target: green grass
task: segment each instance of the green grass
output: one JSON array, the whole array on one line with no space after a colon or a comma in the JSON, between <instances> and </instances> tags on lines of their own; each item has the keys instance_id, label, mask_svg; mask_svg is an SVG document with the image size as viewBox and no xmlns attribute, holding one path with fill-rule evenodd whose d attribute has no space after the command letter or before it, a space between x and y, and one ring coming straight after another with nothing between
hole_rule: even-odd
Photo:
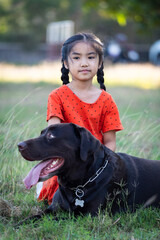
<instances>
[{"instance_id":1,"label":"green grass","mask_svg":"<svg viewBox=\"0 0 160 240\"><path fill-rule=\"evenodd\" d=\"M4 240L17 239L72 239L90 239L98 240L100 239L119 240L160 239L160 235L159 231L160 225L160 210L140 208L136 213L132 214L128 213L122 214L117 214L111 217L107 213L101 213L96 217L92 219L90 216L80 217L76 220L67 213L59 213L60 216L67 216L67 220L53 221L46 217L36 226L32 224L23 226L18 230L13 229L14 223L22 220L26 217L46 208L45 204L36 202L35 193L35 188L29 191L25 189L22 180L34 164L23 159L18 152L17 147L17 142L39 135L41 130L47 126L45 119L46 118L47 98L49 93L57 86L41 82L42 83L21 83L17 84L11 83L0 83L0 197L6 200L11 205L7 207L9 213L0 211L0 239ZM160 89L150 90L146 90L137 88L121 87L115 87L108 89L117 103L124 128L124 130L117 133L117 151L125 152L133 155L150 159L155 159L160 160L160 109L159 105L160 101Z\"/></svg>"}]
</instances>

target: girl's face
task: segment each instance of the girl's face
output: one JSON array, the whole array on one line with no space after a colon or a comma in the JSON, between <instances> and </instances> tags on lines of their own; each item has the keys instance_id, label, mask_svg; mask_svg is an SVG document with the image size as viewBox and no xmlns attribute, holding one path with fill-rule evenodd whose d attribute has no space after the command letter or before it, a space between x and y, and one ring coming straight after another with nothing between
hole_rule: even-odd
<instances>
[{"instance_id":1,"label":"girl's face","mask_svg":"<svg viewBox=\"0 0 160 240\"><path fill-rule=\"evenodd\" d=\"M69 53L68 60L67 62L64 62L66 68L68 68L72 77L72 80L86 81L91 80L91 82L93 78L97 73L99 67L100 69L101 63L99 63L99 56L95 50L91 45L91 44L83 42L78 42L80 43L76 43Z\"/></svg>"}]
</instances>

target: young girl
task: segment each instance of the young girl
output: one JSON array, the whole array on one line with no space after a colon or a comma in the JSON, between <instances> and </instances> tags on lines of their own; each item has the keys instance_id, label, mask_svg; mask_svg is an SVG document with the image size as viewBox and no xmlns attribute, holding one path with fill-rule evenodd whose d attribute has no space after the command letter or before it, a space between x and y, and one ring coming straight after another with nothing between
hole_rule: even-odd
<instances>
[{"instance_id":1,"label":"young girl","mask_svg":"<svg viewBox=\"0 0 160 240\"><path fill-rule=\"evenodd\" d=\"M47 117L48 125L59 123L69 123L71 122L86 128L107 147L114 151L116 147L116 132L123 129L116 104L110 94L105 91L103 67L103 45L99 39L95 35L88 33L79 33L66 40L62 47L62 68L61 70L62 74L61 78L64 85L52 91L49 96L48 100ZM54 194L58 188L57 178L56 176L38 185L37 191L39 200L48 200L49 205L51 203ZM93 78L96 74L101 90L95 87L92 82ZM69 83L69 73L70 73L72 79Z\"/></svg>"}]
</instances>

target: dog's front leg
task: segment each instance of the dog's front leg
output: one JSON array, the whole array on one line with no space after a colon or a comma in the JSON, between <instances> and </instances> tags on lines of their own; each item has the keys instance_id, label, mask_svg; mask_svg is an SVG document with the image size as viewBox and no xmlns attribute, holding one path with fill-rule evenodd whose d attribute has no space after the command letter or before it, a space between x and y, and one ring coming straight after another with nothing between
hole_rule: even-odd
<instances>
[{"instance_id":1,"label":"dog's front leg","mask_svg":"<svg viewBox=\"0 0 160 240\"><path fill-rule=\"evenodd\" d=\"M55 213L59 210L61 209L67 211L71 211L70 206L70 205L64 194L61 193L60 189L58 189L54 195L52 202L52 203L48 208L46 211L48 211L48 213Z\"/></svg>"}]
</instances>

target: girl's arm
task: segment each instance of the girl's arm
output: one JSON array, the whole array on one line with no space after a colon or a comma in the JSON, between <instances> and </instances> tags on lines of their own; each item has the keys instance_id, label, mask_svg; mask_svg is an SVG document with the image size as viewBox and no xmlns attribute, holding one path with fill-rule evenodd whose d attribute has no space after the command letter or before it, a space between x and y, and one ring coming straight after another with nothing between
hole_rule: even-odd
<instances>
[{"instance_id":1,"label":"girl's arm","mask_svg":"<svg viewBox=\"0 0 160 240\"><path fill-rule=\"evenodd\" d=\"M48 126L55 124L61 123L61 120L57 117L52 117L52 118L48 120Z\"/></svg>"},{"instance_id":2,"label":"girl's arm","mask_svg":"<svg viewBox=\"0 0 160 240\"><path fill-rule=\"evenodd\" d=\"M115 151L116 147L116 131L112 130L114 131L109 131L104 133L103 138L104 145L113 151ZM52 117L52 118L48 120L48 126L53 125L51 124L56 124L61 123L61 120L57 117Z\"/></svg>"},{"instance_id":3,"label":"girl's arm","mask_svg":"<svg viewBox=\"0 0 160 240\"><path fill-rule=\"evenodd\" d=\"M105 132L103 136L103 141L104 145L113 151L117 150L116 149L116 131L112 130L112 131Z\"/></svg>"}]
</instances>

